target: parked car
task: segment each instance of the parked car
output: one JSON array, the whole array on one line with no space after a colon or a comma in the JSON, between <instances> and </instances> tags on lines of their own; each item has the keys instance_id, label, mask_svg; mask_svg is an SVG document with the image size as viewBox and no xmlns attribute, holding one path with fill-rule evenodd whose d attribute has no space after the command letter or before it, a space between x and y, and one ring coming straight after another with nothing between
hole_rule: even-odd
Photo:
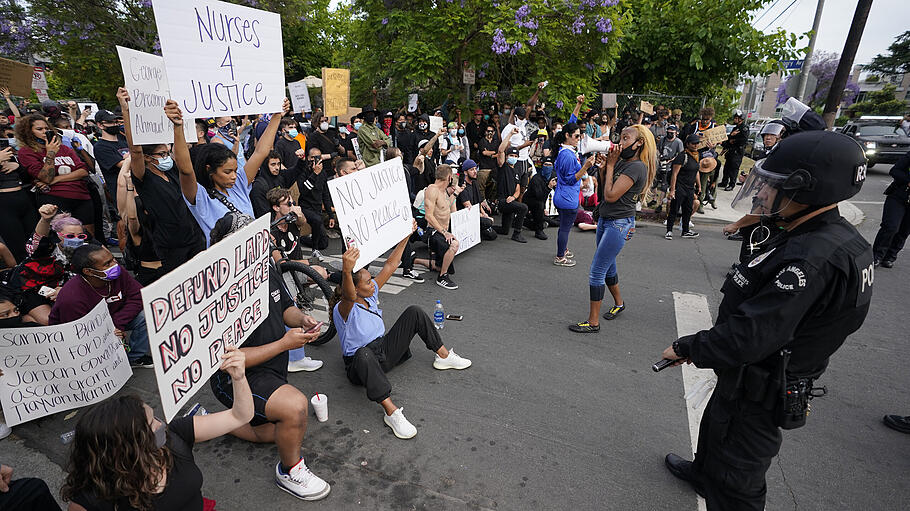
<instances>
[{"instance_id":1,"label":"parked car","mask_svg":"<svg viewBox=\"0 0 910 511\"><path fill-rule=\"evenodd\" d=\"M870 167L878 163L896 163L898 159L910 150L910 138L900 128L901 116L864 116L850 121L843 127L843 133L857 140L864 149Z\"/></svg>"},{"instance_id":2,"label":"parked car","mask_svg":"<svg viewBox=\"0 0 910 511\"><path fill-rule=\"evenodd\" d=\"M745 155L754 160L758 158L764 144L762 136L760 134L761 126L754 130L750 129L749 136L744 151Z\"/></svg>"}]
</instances>

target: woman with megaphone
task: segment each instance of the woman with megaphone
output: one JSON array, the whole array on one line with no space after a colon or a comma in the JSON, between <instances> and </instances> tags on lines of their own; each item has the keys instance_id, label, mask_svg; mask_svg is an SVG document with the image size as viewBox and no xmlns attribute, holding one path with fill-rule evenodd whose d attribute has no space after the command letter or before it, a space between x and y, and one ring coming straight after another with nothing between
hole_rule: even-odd
<instances>
[{"instance_id":1,"label":"woman with megaphone","mask_svg":"<svg viewBox=\"0 0 910 511\"><path fill-rule=\"evenodd\" d=\"M588 170L595 164L595 157L591 156L582 164L579 157L578 146L582 132L577 123L570 122L554 137L554 144L558 149L558 154L555 161L556 183L553 202L559 213L559 226L557 238L557 253L553 264L559 266L570 267L576 264L573 258L573 254L567 250L568 237L574 222L579 205L579 196L581 185L581 181L588 178Z\"/></svg>"}]
</instances>

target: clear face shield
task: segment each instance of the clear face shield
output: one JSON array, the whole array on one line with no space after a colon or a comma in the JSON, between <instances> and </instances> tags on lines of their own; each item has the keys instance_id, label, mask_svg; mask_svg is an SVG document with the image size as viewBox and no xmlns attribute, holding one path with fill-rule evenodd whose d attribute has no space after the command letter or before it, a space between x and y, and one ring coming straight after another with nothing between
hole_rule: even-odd
<instances>
[{"instance_id":1,"label":"clear face shield","mask_svg":"<svg viewBox=\"0 0 910 511\"><path fill-rule=\"evenodd\" d=\"M763 160L759 160L755 165L731 204L734 210L746 215L759 216L771 216L780 213L790 205L792 199L781 194L790 175L771 172L762 168Z\"/></svg>"}]
</instances>

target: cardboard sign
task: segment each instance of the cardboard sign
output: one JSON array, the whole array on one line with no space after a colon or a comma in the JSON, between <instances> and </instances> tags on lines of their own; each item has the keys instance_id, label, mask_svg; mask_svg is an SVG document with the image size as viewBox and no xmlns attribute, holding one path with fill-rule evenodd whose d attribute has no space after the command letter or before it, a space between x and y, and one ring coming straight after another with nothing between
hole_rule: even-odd
<instances>
[{"instance_id":1,"label":"cardboard sign","mask_svg":"<svg viewBox=\"0 0 910 511\"><path fill-rule=\"evenodd\" d=\"M459 248L456 254L457 255L477 245L481 242L480 233L480 205L474 205L469 209L462 209L451 214L450 221L450 232L459 240Z\"/></svg>"},{"instance_id":2,"label":"cardboard sign","mask_svg":"<svg viewBox=\"0 0 910 511\"><path fill-rule=\"evenodd\" d=\"M355 116L359 115L363 109L359 108L348 107L347 113L343 115L339 115L337 118L338 125L350 123L351 119Z\"/></svg>"},{"instance_id":3,"label":"cardboard sign","mask_svg":"<svg viewBox=\"0 0 910 511\"><path fill-rule=\"evenodd\" d=\"M293 111L296 113L311 112L312 110L307 84L303 81L299 81L297 82L289 83L288 88L292 103Z\"/></svg>"},{"instance_id":4,"label":"cardboard sign","mask_svg":"<svg viewBox=\"0 0 910 511\"><path fill-rule=\"evenodd\" d=\"M330 117L335 116L339 116L347 114L349 105L350 79L350 73L349 69L322 68L324 114Z\"/></svg>"},{"instance_id":5,"label":"cardboard sign","mask_svg":"<svg viewBox=\"0 0 910 511\"><path fill-rule=\"evenodd\" d=\"M220 367L225 345L241 346L269 314L269 218L265 215L216 244L142 290L142 296L149 337L149 343L165 417L169 422L177 413Z\"/></svg>"},{"instance_id":6,"label":"cardboard sign","mask_svg":"<svg viewBox=\"0 0 910 511\"><path fill-rule=\"evenodd\" d=\"M653 115L654 113L654 109L653 105L649 102L645 101L641 101L639 110L649 115Z\"/></svg>"},{"instance_id":7,"label":"cardboard sign","mask_svg":"<svg viewBox=\"0 0 910 511\"><path fill-rule=\"evenodd\" d=\"M164 107L167 100L172 98L163 57L118 46L116 46L124 79L124 86L130 93L129 112L133 143L137 145L152 144L169 144L174 142L173 124L164 113ZM184 136L188 143L194 143L198 140L193 120L184 116ZM97 111L97 105L88 103L93 107L92 119ZM81 109L86 104L79 104Z\"/></svg>"},{"instance_id":8,"label":"cardboard sign","mask_svg":"<svg viewBox=\"0 0 910 511\"><path fill-rule=\"evenodd\" d=\"M38 65L33 68L32 89L34 90L39 101L45 101L49 100L48 87L44 69Z\"/></svg>"},{"instance_id":9,"label":"cardboard sign","mask_svg":"<svg viewBox=\"0 0 910 511\"><path fill-rule=\"evenodd\" d=\"M697 148L712 147L725 141L728 139L725 125L720 125L700 133L702 136L702 141Z\"/></svg>"},{"instance_id":10,"label":"cardboard sign","mask_svg":"<svg viewBox=\"0 0 910 511\"><path fill-rule=\"evenodd\" d=\"M340 229L346 246L357 246L361 253L354 270L363 268L412 232L412 216L408 191L401 158L398 157L353 173L328 181L328 186L335 208Z\"/></svg>"},{"instance_id":11,"label":"cardboard sign","mask_svg":"<svg viewBox=\"0 0 910 511\"><path fill-rule=\"evenodd\" d=\"M0 86L7 87L10 91L11 95L27 98L31 96L34 68L30 65L11 60L0 58Z\"/></svg>"},{"instance_id":12,"label":"cardboard sign","mask_svg":"<svg viewBox=\"0 0 910 511\"><path fill-rule=\"evenodd\" d=\"M617 94L613 93L602 93L602 108L615 108L617 105Z\"/></svg>"},{"instance_id":13,"label":"cardboard sign","mask_svg":"<svg viewBox=\"0 0 910 511\"><path fill-rule=\"evenodd\" d=\"M279 14L214 0L153 0L153 8L161 46L174 99L179 103L185 118L195 118L280 112L285 98L285 82L281 22Z\"/></svg>"},{"instance_id":14,"label":"cardboard sign","mask_svg":"<svg viewBox=\"0 0 910 511\"><path fill-rule=\"evenodd\" d=\"M439 130L443 128L444 124L444 119L439 116L429 116L429 133L435 134L439 132Z\"/></svg>"},{"instance_id":15,"label":"cardboard sign","mask_svg":"<svg viewBox=\"0 0 910 511\"><path fill-rule=\"evenodd\" d=\"M11 426L59 412L100 402L116 393L133 374L121 341L114 333L114 327L105 301L101 300L88 314L79 320L59 325L9 329L0 329L0 368L3 372L0 382L0 395L6 423Z\"/></svg>"},{"instance_id":16,"label":"cardboard sign","mask_svg":"<svg viewBox=\"0 0 910 511\"><path fill-rule=\"evenodd\" d=\"M416 112L418 105L418 94L414 93L408 95L408 103L407 112Z\"/></svg>"}]
</instances>

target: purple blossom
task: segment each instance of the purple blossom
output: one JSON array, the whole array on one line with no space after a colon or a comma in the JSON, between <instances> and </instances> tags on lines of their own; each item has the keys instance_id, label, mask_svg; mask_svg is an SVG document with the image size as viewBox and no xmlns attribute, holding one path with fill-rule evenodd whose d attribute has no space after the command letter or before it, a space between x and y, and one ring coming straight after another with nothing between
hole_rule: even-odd
<instances>
[{"instance_id":1,"label":"purple blossom","mask_svg":"<svg viewBox=\"0 0 910 511\"><path fill-rule=\"evenodd\" d=\"M388 24L389 21L388 18L384 18L381 20L381 24L384 25Z\"/></svg>"},{"instance_id":2,"label":"purple blossom","mask_svg":"<svg viewBox=\"0 0 910 511\"><path fill-rule=\"evenodd\" d=\"M580 15L576 17L576 18L570 28L571 32L575 34L581 34L585 26L584 18Z\"/></svg>"},{"instance_id":3,"label":"purple blossom","mask_svg":"<svg viewBox=\"0 0 910 511\"><path fill-rule=\"evenodd\" d=\"M606 7L611 7L617 5L619 0L601 0L601 6Z\"/></svg>"},{"instance_id":4,"label":"purple blossom","mask_svg":"<svg viewBox=\"0 0 910 511\"><path fill-rule=\"evenodd\" d=\"M521 42L515 42L509 51L511 55L517 55L518 52L523 46Z\"/></svg>"},{"instance_id":5,"label":"purple blossom","mask_svg":"<svg viewBox=\"0 0 910 511\"><path fill-rule=\"evenodd\" d=\"M605 44L608 43L609 39L607 36L605 36L601 38L601 42Z\"/></svg>"},{"instance_id":6,"label":"purple blossom","mask_svg":"<svg viewBox=\"0 0 910 511\"><path fill-rule=\"evenodd\" d=\"M596 24L596 28L599 32L603 33L607 33L613 31L612 21L611 19L600 17Z\"/></svg>"},{"instance_id":7,"label":"purple blossom","mask_svg":"<svg viewBox=\"0 0 910 511\"><path fill-rule=\"evenodd\" d=\"M488 69L490 64L488 63L490 62L485 62L481 65L482 69Z\"/></svg>"},{"instance_id":8,"label":"purple blossom","mask_svg":"<svg viewBox=\"0 0 910 511\"><path fill-rule=\"evenodd\" d=\"M528 40L528 44L531 46L536 46L538 39L537 35L534 33L529 33L528 35L529 39Z\"/></svg>"},{"instance_id":9,"label":"purple blossom","mask_svg":"<svg viewBox=\"0 0 910 511\"><path fill-rule=\"evenodd\" d=\"M489 96L492 98L496 98L496 93L497 92L493 91L489 93Z\"/></svg>"},{"instance_id":10,"label":"purple blossom","mask_svg":"<svg viewBox=\"0 0 910 511\"><path fill-rule=\"evenodd\" d=\"M594 8L596 5L596 0L581 0L579 7L580 9L589 8Z\"/></svg>"},{"instance_id":11,"label":"purple blossom","mask_svg":"<svg viewBox=\"0 0 910 511\"><path fill-rule=\"evenodd\" d=\"M477 76L480 78L484 78L486 75L485 71L481 69L482 70L477 71Z\"/></svg>"},{"instance_id":12,"label":"purple blossom","mask_svg":"<svg viewBox=\"0 0 910 511\"><path fill-rule=\"evenodd\" d=\"M590 63L585 63L584 65L587 69L592 70L594 69L594 65Z\"/></svg>"},{"instance_id":13,"label":"purple blossom","mask_svg":"<svg viewBox=\"0 0 910 511\"><path fill-rule=\"evenodd\" d=\"M563 101L559 100L556 103L556 107L557 109L561 109L565 106L564 105Z\"/></svg>"},{"instance_id":14,"label":"purple blossom","mask_svg":"<svg viewBox=\"0 0 910 511\"><path fill-rule=\"evenodd\" d=\"M505 37L501 29L496 29L495 33L494 31L493 42L491 49L497 54L502 54L506 52L510 49Z\"/></svg>"},{"instance_id":15,"label":"purple blossom","mask_svg":"<svg viewBox=\"0 0 910 511\"><path fill-rule=\"evenodd\" d=\"M152 1L150 0L142 0L140 3L142 7L147 8L153 7L152 6Z\"/></svg>"},{"instance_id":16,"label":"purple blossom","mask_svg":"<svg viewBox=\"0 0 910 511\"><path fill-rule=\"evenodd\" d=\"M487 92L485 91L481 91L480 94L480 98L482 99L486 97L487 96Z\"/></svg>"},{"instance_id":17,"label":"purple blossom","mask_svg":"<svg viewBox=\"0 0 910 511\"><path fill-rule=\"evenodd\" d=\"M521 21L530 14L530 6L524 3L515 13L515 18L517 22Z\"/></svg>"}]
</instances>

